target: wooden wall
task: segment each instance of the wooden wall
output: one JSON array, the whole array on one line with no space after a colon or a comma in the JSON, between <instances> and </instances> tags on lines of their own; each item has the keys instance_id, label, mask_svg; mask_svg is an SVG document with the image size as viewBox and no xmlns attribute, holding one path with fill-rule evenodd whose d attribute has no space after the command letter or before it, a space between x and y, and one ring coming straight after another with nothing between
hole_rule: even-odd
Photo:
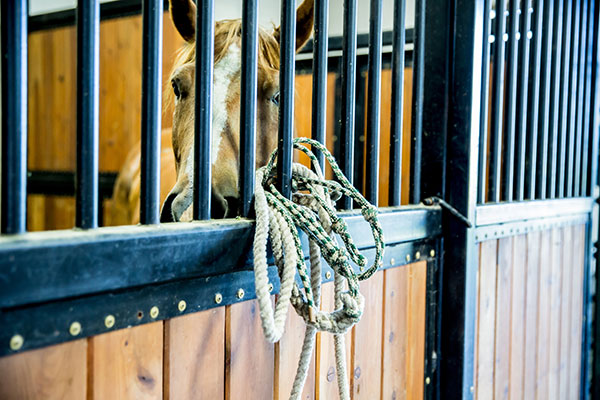
<instances>
[{"instance_id":1,"label":"wooden wall","mask_svg":"<svg viewBox=\"0 0 600 400\"><path fill-rule=\"evenodd\" d=\"M76 161L76 37L75 27L66 27L36 32L29 35L29 155L28 166L30 170L75 171ZM140 137L141 77L141 49L142 27L140 15L101 22L100 34L99 168L101 172L118 172L131 149L138 144ZM51 229L67 229L74 227L75 213L74 198L31 194L28 198L28 229L33 231ZM382 79L381 186L380 204L387 204L387 180L389 165L389 143L391 84L391 71L384 71ZM297 133L301 136L310 136L312 75L298 75L296 85L296 102L295 109ZM165 12L163 36L163 83L166 85L176 51L184 43L173 27L169 14ZM335 129L335 73L330 73L328 81L327 131L329 148L332 149ZM405 115L404 132L410 132L410 124L412 77L411 70L407 68L405 83ZM408 203L408 183L410 148L410 139L408 133L404 138L404 165L403 169L404 185L404 202ZM164 109L162 124L166 129L172 125L172 110ZM111 206L109 200L105 206Z\"/></svg>"},{"instance_id":2,"label":"wooden wall","mask_svg":"<svg viewBox=\"0 0 600 400\"><path fill-rule=\"evenodd\" d=\"M284 338L276 345L269 344L264 340L256 301L249 301L144 325L6 357L0 359L0 399L211 399L288 399L304 335L304 323L291 309ZM425 261L379 272L360 286L366 300L365 313L360 323L346 335L349 372L353 399L419 399L423 397L425 347L426 265ZM333 339L330 334L318 334L315 355L302 399L337 399ZM333 304L333 283L327 283L323 291L323 309L331 309Z\"/></svg>"},{"instance_id":3,"label":"wooden wall","mask_svg":"<svg viewBox=\"0 0 600 400\"><path fill-rule=\"evenodd\" d=\"M478 278L477 329L475 352L475 394L477 399L579 399L580 379L584 256L585 252L585 225L575 225L539 232L533 232L523 235L482 242L480 246L480 260Z\"/></svg>"}]
</instances>

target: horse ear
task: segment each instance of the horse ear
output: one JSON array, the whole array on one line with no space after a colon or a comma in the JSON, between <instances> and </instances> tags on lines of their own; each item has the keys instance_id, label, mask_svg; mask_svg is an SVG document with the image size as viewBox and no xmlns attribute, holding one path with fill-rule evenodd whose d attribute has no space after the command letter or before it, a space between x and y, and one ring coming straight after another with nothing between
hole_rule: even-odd
<instances>
[{"instance_id":1,"label":"horse ear","mask_svg":"<svg viewBox=\"0 0 600 400\"><path fill-rule=\"evenodd\" d=\"M184 40L190 43L195 42L196 20L196 6L192 0L169 0L171 17L177 30Z\"/></svg>"},{"instance_id":2,"label":"horse ear","mask_svg":"<svg viewBox=\"0 0 600 400\"><path fill-rule=\"evenodd\" d=\"M298 8L296 12L296 51L298 52L307 42L312 34L314 19L314 0L304 0ZM278 43L280 41L280 27L276 27L273 34Z\"/></svg>"}]
</instances>

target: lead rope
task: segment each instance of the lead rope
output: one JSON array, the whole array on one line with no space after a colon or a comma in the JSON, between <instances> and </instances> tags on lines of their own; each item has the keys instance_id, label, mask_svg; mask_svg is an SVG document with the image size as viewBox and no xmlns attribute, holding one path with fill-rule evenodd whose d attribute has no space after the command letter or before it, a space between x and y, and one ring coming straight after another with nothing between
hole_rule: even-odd
<instances>
[{"instance_id":1,"label":"lead rope","mask_svg":"<svg viewBox=\"0 0 600 400\"><path fill-rule=\"evenodd\" d=\"M369 278L382 264L384 244L382 230L377 217L377 208L370 204L352 185L343 174L331 154L319 142L306 138L296 138L293 143L294 148L304 152L312 162L315 171L295 162L292 167L292 200L285 198L275 187L274 169L277 149L271 154L268 164L256 171L255 207L256 217L256 227L253 250L256 291L264 335L269 342L276 342L281 339L290 302L307 325L298 367L289 399L298 399L301 395L314 347L317 330L334 334L337 380L341 400L350 399L347 379L344 334L361 319L364 307L364 299L359 290L359 281ZM358 275L351 266L350 260L362 268L366 266L367 260L358 250L354 244L344 220L337 216L334 203L342 195L350 196L359 206L363 217L370 224L376 251L373 265ZM334 271L335 311L325 313L319 309L321 290L321 256ZM267 242L269 237L280 280L280 293L274 309L271 302L268 277ZM323 153L339 182L325 180L323 176L317 159L307 144ZM310 256L310 279L308 273L298 227L308 235ZM298 271L303 291L299 288L295 280ZM343 247L338 244L338 237L342 239Z\"/></svg>"}]
</instances>

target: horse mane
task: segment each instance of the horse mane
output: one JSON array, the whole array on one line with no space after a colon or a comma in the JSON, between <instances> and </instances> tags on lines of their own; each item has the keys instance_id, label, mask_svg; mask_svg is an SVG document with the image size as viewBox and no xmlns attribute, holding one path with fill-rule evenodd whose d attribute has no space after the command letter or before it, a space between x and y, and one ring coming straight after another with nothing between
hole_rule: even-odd
<instances>
[{"instance_id":1,"label":"horse mane","mask_svg":"<svg viewBox=\"0 0 600 400\"><path fill-rule=\"evenodd\" d=\"M215 22L214 49L214 62L215 64L225 56L229 47L234 43L241 46L241 38L242 22L240 18L235 20L223 20ZM259 27L258 32L258 61L257 59L258 70L263 72L272 73L278 70L280 65L279 48L279 44L273 35L261 27ZM169 82L175 71L186 64L195 63L195 43L190 43L186 42L181 49L177 52L175 60L169 76ZM164 96L167 108L174 103L174 96L170 84L166 84Z\"/></svg>"}]
</instances>

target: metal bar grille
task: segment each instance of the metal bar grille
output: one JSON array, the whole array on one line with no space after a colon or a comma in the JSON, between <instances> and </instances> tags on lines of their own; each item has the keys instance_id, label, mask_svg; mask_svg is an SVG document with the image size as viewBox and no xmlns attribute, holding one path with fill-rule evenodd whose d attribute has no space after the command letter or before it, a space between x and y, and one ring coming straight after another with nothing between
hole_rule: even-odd
<instances>
[{"instance_id":1,"label":"metal bar grille","mask_svg":"<svg viewBox=\"0 0 600 400\"><path fill-rule=\"evenodd\" d=\"M145 0L143 4L142 16L143 26L142 75L141 151L141 164L140 223L145 224L159 224L160 181L161 117L162 112L161 95L162 49L162 27L163 5L161 0Z\"/></svg>"},{"instance_id":2,"label":"metal bar grille","mask_svg":"<svg viewBox=\"0 0 600 400\"><path fill-rule=\"evenodd\" d=\"M27 0L1 2L1 8L2 72L2 146L1 232L9 234L23 233L26 229L26 184L27 162L27 117L28 113L27 70Z\"/></svg>"},{"instance_id":3,"label":"metal bar grille","mask_svg":"<svg viewBox=\"0 0 600 400\"><path fill-rule=\"evenodd\" d=\"M490 36L492 23L491 18L492 11L491 8L491 0L485 0L483 12L483 37L482 60L482 80L481 85L482 87L480 123L480 130L481 134L479 144L479 168L478 191L478 203L484 203L486 199L487 179L486 173L487 167L488 124L489 102L488 91L489 93L490 62L491 42L492 36Z\"/></svg>"},{"instance_id":4,"label":"metal bar grille","mask_svg":"<svg viewBox=\"0 0 600 400\"><path fill-rule=\"evenodd\" d=\"M326 125L327 91L327 76L328 26L329 0L315 0L314 21L313 61L312 108L312 124L311 126L312 138L323 144L326 144ZM318 149L313 150L323 173L326 170L324 164L325 160L324 156Z\"/></svg>"},{"instance_id":5,"label":"metal bar grille","mask_svg":"<svg viewBox=\"0 0 600 400\"><path fill-rule=\"evenodd\" d=\"M580 32L581 1L577 1L574 6L572 19L571 44L571 56L570 54L571 64L569 74L570 91L569 95L568 110L568 116L567 127L563 121L563 132L567 135L568 139L567 147L566 176L560 175L559 192L559 197L573 197L573 189L576 159L575 161L575 148L576 138L580 132L575 130L575 122L578 93L583 89L578 84Z\"/></svg>"},{"instance_id":6,"label":"metal bar grille","mask_svg":"<svg viewBox=\"0 0 600 400\"><path fill-rule=\"evenodd\" d=\"M425 42L426 0L415 0L415 33L413 57L413 79L412 122L412 142L411 185L410 196L412 204L418 204L421 200L421 176L423 121L424 72L425 54Z\"/></svg>"},{"instance_id":7,"label":"metal bar grille","mask_svg":"<svg viewBox=\"0 0 600 400\"><path fill-rule=\"evenodd\" d=\"M209 219L211 214L211 179L212 161L211 152L212 118L213 67L214 53L214 0L203 0L198 2L196 22L196 55L195 90L196 95L195 114L194 169L194 185L193 218L201 220Z\"/></svg>"},{"instance_id":8,"label":"metal bar grille","mask_svg":"<svg viewBox=\"0 0 600 400\"><path fill-rule=\"evenodd\" d=\"M83 0L78 3L77 10L77 163L76 186L76 226L85 229L97 228L98 216L98 121L99 77L99 0Z\"/></svg>"}]
</instances>

